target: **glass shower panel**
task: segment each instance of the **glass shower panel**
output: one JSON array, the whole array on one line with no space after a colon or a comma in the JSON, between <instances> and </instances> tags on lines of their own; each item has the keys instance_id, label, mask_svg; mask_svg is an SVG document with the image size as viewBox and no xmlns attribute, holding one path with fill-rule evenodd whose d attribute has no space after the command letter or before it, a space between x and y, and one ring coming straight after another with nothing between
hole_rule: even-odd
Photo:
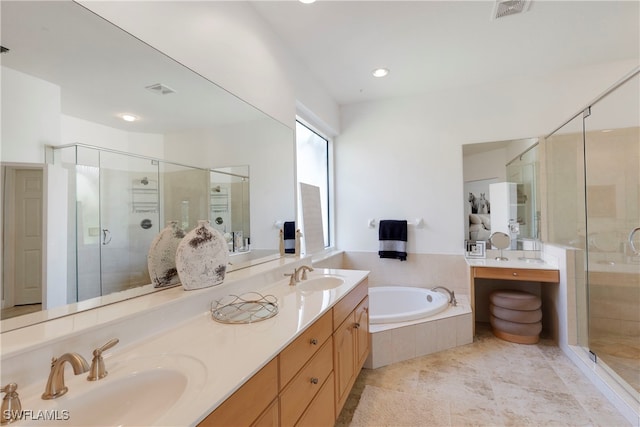
<instances>
[{"instance_id":1,"label":"glass shower panel","mask_svg":"<svg viewBox=\"0 0 640 427\"><path fill-rule=\"evenodd\" d=\"M573 248L575 252L577 344L584 348L588 348L588 291L586 279L586 223L585 208L583 115L581 113L544 140L547 195L541 200L546 200L546 216L546 227L542 227L543 241Z\"/></svg>"},{"instance_id":2,"label":"glass shower panel","mask_svg":"<svg viewBox=\"0 0 640 427\"><path fill-rule=\"evenodd\" d=\"M101 294L104 295L151 283L148 273L147 262L147 254L152 241L160 229L159 168L157 161L112 152L102 151L100 155L100 228L101 268Z\"/></svg>"},{"instance_id":3,"label":"glass shower panel","mask_svg":"<svg viewBox=\"0 0 640 427\"><path fill-rule=\"evenodd\" d=\"M219 168L210 170L210 192L209 215L212 226L224 234L231 252L244 252L250 249L249 187L249 171L247 165L240 166Z\"/></svg>"},{"instance_id":4,"label":"glass shower panel","mask_svg":"<svg viewBox=\"0 0 640 427\"><path fill-rule=\"evenodd\" d=\"M162 229L169 221L178 221L178 224L186 233L197 226L198 220L209 219L208 212L208 201L207 197L209 185L209 170L194 168L166 162L160 162L161 191L162 221Z\"/></svg>"},{"instance_id":5,"label":"glass shower panel","mask_svg":"<svg viewBox=\"0 0 640 427\"><path fill-rule=\"evenodd\" d=\"M75 194L75 208L68 211L75 212L75 223L76 236L75 243L77 247L76 258L76 269L77 278L75 294L78 302L101 295L101 278L100 237L101 233L100 220L100 151L77 146L64 149L73 151L75 155L74 163L75 171L75 191L68 194Z\"/></svg>"},{"instance_id":6,"label":"glass shower panel","mask_svg":"<svg viewBox=\"0 0 640 427\"><path fill-rule=\"evenodd\" d=\"M640 78L636 76L591 107L591 114L585 121L586 206L588 238L587 274L589 293L589 349L629 386L637 396L640 391L640 253L634 252L633 248L640 249L640 232L632 234L640 225Z\"/></svg>"},{"instance_id":7,"label":"glass shower panel","mask_svg":"<svg viewBox=\"0 0 640 427\"><path fill-rule=\"evenodd\" d=\"M536 145L521 155L515 160L509 163L506 168L507 178L507 182L516 182L517 200L517 221L519 225L519 229L518 238L529 239L540 239L539 230L540 208L537 203L539 199L537 178L539 174L540 163L538 157L538 146Z\"/></svg>"}]
</instances>

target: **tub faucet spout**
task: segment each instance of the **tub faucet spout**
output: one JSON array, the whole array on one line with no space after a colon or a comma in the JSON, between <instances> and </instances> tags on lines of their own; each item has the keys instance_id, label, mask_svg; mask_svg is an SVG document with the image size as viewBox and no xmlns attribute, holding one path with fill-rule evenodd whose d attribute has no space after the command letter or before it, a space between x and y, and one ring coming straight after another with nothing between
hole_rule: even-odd
<instances>
[{"instance_id":1,"label":"tub faucet spout","mask_svg":"<svg viewBox=\"0 0 640 427\"><path fill-rule=\"evenodd\" d=\"M453 306L457 306L457 302L455 297L455 293L447 288L442 286L437 286L431 289L433 291L442 290L446 291L449 295L449 303Z\"/></svg>"}]
</instances>

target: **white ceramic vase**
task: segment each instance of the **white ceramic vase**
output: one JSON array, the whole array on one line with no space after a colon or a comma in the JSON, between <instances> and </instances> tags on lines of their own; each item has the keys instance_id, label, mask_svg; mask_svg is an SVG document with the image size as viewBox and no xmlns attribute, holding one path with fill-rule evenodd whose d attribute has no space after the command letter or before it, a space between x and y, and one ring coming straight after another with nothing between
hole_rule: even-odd
<instances>
[{"instance_id":1,"label":"white ceramic vase","mask_svg":"<svg viewBox=\"0 0 640 427\"><path fill-rule=\"evenodd\" d=\"M197 227L187 233L178 246L176 253L176 265L178 274L183 287L187 290L199 289L220 284L224 281L229 258L229 251L223 235L217 230L211 227L208 220L200 220Z\"/></svg>"},{"instance_id":2,"label":"white ceramic vase","mask_svg":"<svg viewBox=\"0 0 640 427\"><path fill-rule=\"evenodd\" d=\"M157 288L174 285L179 283L179 278L176 267L176 252L179 245L185 235L184 231L177 226L177 221L170 221L164 229L155 237L150 246L148 254L148 270L153 286Z\"/></svg>"}]
</instances>

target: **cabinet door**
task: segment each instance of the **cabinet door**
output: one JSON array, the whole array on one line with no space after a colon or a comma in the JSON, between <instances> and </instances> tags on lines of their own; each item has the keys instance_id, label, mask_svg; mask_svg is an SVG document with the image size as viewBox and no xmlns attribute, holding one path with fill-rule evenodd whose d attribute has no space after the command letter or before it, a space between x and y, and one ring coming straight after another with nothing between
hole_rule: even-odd
<instances>
[{"instance_id":1,"label":"cabinet door","mask_svg":"<svg viewBox=\"0 0 640 427\"><path fill-rule=\"evenodd\" d=\"M357 359L356 370L359 370L363 365L369 353L370 349L369 318L369 306L368 297L366 297L355 310L355 325L357 326L355 332L357 342L356 349Z\"/></svg>"},{"instance_id":2,"label":"cabinet door","mask_svg":"<svg viewBox=\"0 0 640 427\"><path fill-rule=\"evenodd\" d=\"M351 313L341 325L334 331L334 363L336 406L336 412L340 411L349 394L351 384L355 374L355 349L356 341L354 335L356 330L354 327L355 314Z\"/></svg>"},{"instance_id":3,"label":"cabinet door","mask_svg":"<svg viewBox=\"0 0 640 427\"><path fill-rule=\"evenodd\" d=\"M253 423L251 427L277 427L280 425L279 416L279 410L278 399L274 399L273 403L269 406L257 420Z\"/></svg>"},{"instance_id":4,"label":"cabinet door","mask_svg":"<svg viewBox=\"0 0 640 427\"><path fill-rule=\"evenodd\" d=\"M327 379L321 389L307 409L296 425L296 427L324 427L333 426L336 420L334 408L334 378L332 373Z\"/></svg>"}]
</instances>

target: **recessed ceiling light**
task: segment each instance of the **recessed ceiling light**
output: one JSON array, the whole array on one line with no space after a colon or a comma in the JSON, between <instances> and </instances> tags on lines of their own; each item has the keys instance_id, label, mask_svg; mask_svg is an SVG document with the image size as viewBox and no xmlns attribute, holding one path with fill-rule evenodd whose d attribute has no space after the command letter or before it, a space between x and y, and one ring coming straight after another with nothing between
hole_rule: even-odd
<instances>
[{"instance_id":1,"label":"recessed ceiling light","mask_svg":"<svg viewBox=\"0 0 640 427\"><path fill-rule=\"evenodd\" d=\"M313 3L317 0L298 0L302 3L307 4L309 4Z\"/></svg>"},{"instance_id":2,"label":"recessed ceiling light","mask_svg":"<svg viewBox=\"0 0 640 427\"><path fill-rule=\"evenodd\" d=\"M121 117L124 120L128 122L133 122L139 119L135 116L130 114L122 114Z\"/></svg>"},{"instance_id":3,"label":"recessed ceiling light","mask_svg":"<svg viewBox=\"0 0 640 427\"><path fill-rule=\"evenodd\" d=\"M377 68L373 70L372 73L374 77L384 77L388 75L389 74L389 70L385 68Z\"/></svg>"}]
</instances>

